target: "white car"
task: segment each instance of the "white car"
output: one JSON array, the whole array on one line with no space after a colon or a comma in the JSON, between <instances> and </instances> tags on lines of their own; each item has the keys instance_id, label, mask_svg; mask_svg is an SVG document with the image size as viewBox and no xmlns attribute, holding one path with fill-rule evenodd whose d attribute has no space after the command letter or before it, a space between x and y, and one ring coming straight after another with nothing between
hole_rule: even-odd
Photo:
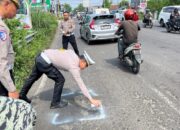
<instances>
[{"instance_id":1,"label":"white car","mask_svg":"<svg viewBox=\"0 0 180 130\"><path fill-rule=\"evenodd\" d=\"M118 29L119 23L119 21L115 19L114 15L108 14L89 14L85 16L82 22L80 22L80 34L81 38L86 40L88 44L91 44L92 41L103 40L112 39L116 39L119 37L115 35L115 33Z\"/></svg>"},{"instance_id":2,"label":"white car","mask_svg":"<svg viewBox=\"0 0 180 130\"><path fill-rule=\"evenodd\" d=\"M167 7L163 7L159 15L158 21L161 27L164 27L166 22L168 22L169 19L171 14L174 10L175 8L179 8L178 9L180 13L180 6L165 6Z\"/></svg>"}]
</instances>

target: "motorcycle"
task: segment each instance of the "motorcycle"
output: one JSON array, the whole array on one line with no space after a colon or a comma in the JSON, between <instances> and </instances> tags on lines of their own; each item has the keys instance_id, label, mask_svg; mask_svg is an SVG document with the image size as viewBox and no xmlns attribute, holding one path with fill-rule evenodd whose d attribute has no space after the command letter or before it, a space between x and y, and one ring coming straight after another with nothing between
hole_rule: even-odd
<instances>
[{"instance_id":1,"label":"motorcycle","mask_svg":"<svg viewBox=\"0 0 180 130\"><path fill-rule=\"evenodd\" d=\"M148 27L152 28L153 27L153 23L152 18L147 19L145 20L144 18L143 23L145 28Z\"/></svg>"},{"instance_id":2,"label":"motorcycle","mask_svg":"<svg viewBox=\"0 0 180 130\"><path fill-rule=\"evenodd\" d=\"M123 53L123 56L119 57L121 62L125 63L125 64L131 68L133 73L136 74L138 74L140 70L140 65L141 65L143 61L141 55L141 44L139 43L133 43L128 46L126 48ZM122 54L122 52L119 52L123 49L120 49L120 47L123 48L122 46L123 40L123 36L121 31L121 34L115 34L119 36L118 41L118 50L119 54Z\"/></svg>"},{"instance_id":3,"label":"motorcycle","mask_svg":"<svg viewBox=\"0 0 180 130\"><path fill-rule=\"evenodd\" d=\"M179 31L180 33L180 17L178 17L178 19L177 17L173 23L173 21L169 19L167 23L166 24L165 23L166 27L167 32L176 31L174 32Z\"/></svg>"}]
</instances>

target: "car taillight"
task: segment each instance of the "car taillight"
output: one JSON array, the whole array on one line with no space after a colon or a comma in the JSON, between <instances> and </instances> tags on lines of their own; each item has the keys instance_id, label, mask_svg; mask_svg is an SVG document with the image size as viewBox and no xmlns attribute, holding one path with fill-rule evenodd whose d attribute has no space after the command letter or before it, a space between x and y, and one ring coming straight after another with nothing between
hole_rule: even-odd
<instances>
[{"instance_id":1,"label":"car taillight","mask_svg":"<svg viewBox=\"0 0 180 130\"><path fill-rule=\"evenodd\" d=\"M115 19L115 24L119 25L121 21L119 19Z\"/></svg>"},{"instance_id":2,"label":"car taillight","mask_svg":"<svg viewBox=\"0 0 180 130\"><path fill-rule=\"evenodd\" d=\"M96 21L92 20L89 26L90 26L91 29L94 29L95 22Z\"/></svg>"},{"instance_id":3,"label":"car taillight","mask_svg":"<svg viewBox=\"0 0 180 130\"><path fill-rule=\"evenodd\" d=\"M141 48L141 44L140 43L136 43L134 46L135 49L140 49Z\"/></svg>"}]
</instances>

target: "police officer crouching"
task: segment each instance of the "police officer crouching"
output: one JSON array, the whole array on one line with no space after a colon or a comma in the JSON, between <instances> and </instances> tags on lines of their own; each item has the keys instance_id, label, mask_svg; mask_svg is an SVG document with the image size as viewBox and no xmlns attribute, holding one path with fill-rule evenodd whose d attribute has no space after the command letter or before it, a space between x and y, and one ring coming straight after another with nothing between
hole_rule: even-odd
<instances>
[{"instance_id":1,"label":"police officer crouching","mask_svg":"<svg viewBox=\"0 0 180 130\"><path fill-rule=\"evenodd\" d=\"M20 99L22 99L31 104L31 100L27 98L27 94L31 87L33 83L39 79L42 75L43 74L47 75L47 77L55 81L53 97L52 99L50 108L52 109L64 107L68 105L68 102L66 101L61 100L61 96L65 80L65 79L61 72L59 71L62 70L69 71L72 75L82 92L85 96L89 99L90 103L97 107L98 107L102 104L99 100L93 99L89 93L87 88L84 83L80 75L80 70L82 70L95 63L85 51L81 57L77 56L73 50L55 49L47 49L42 52L36 57L34 66L32 72L29 77L26 81L20 93Z\"/></svg>"}]
</instances>

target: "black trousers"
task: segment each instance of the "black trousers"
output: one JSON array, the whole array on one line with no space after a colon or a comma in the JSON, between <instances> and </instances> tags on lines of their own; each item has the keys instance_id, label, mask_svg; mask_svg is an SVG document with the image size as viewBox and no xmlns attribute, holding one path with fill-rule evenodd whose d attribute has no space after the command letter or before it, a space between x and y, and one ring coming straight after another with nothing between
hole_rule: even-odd
<instances>
[{"instance_id":1,"label":"black trousers","mask_svg":"<svg viewBox=\"0 0 180 130\"><path fill-rule=\"evenodd\" d=\"M2 83L0 81L0 96L8 96L8 90L4 87ZM14 77L13 72L14 71L10 70L10 75L14 83Z\"/></svg>"},{"instance_id":2,"label":"black trousers","mask_svg":"<svg viewBox=\"0 0 180 130\"><path fill-rule=\"evenodd\" d=\"M29 77L26 81L20 93L21 96L26 96L31 87L33 83L39 79L42 75L42 74L46 74L48 78L49 78L55 81L53 96L53 98L51 104L56 104L60 103L62 91L64 84L65 80L63 76L59 70L51 64L49 64L39 55L38 55L35 60L35 64L33 68L32 72Z\"/></svg>"},{"instance_id":3,"label":"black trousers","mask_svg":"<svg viewBox=\"0 0 180 130\"><path fill-rule=\"evenodd\" d=\"M69 42L72 46L76 54L79 56L79 51L77 45L76 40L74 35L69 36L65 36L63 35L62 37L63 49L68 49L68 44Z\"/></svg>"}]
</instances>

